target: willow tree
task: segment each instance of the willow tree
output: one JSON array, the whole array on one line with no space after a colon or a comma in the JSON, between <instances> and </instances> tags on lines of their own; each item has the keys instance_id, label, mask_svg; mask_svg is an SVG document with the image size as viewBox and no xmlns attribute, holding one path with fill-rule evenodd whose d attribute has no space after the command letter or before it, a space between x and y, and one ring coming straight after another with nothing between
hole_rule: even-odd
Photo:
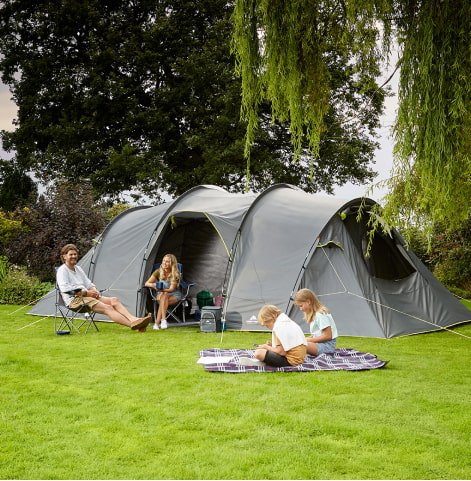
<instances>
[{"instance_id":1,"label":"willow tree","mask_svg":"<svg viewBox=\"0 0 471 481\"><path fill-rule=\"evenodd\" d=\"M471 196L470 138L471 8L470 0L387 0L237 0L234 15L234 48L237 60L237 69L242 78L242 116L247 122L245 153L250 163L250 149L258 124L259 106L264 99L271 102L273 120L289 121L294 151L299 157L303 138L307 138L312 159L316 159L333 90L328 65L330 56L340 53L350 57L350 67L357 77L359 95L370 86L371 95L363 97L354 116L360 116L365 102L373 101L379 89L371 91L381 65L387 60L392 42L398 42L400 53L398 64L400 68L399 109L394 129L396 142L393 169L388 184L390 191L383 214L386 220L397 225L407 226L420 220L430 229L438 220L456 224L468 216ZM345 122L352 122L352 113L345 115Z\"/></svg>"}]
</instances>

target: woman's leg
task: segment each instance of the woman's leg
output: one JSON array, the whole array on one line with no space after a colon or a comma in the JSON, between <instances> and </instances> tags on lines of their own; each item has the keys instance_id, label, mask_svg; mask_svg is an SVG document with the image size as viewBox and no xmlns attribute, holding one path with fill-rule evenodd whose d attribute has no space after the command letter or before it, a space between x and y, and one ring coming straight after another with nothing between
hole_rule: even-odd
<instances>
[{"instance_id":1,"label":"woman's leg","mask_svg":"<svg viewBox=\"0 0 471 481\"><path fill-rule=\"evenodd\" d=\"M158 295L157 299L159 303L159 307L157 313L156 324L160 324L162 320L166 319L166 314L169 306L174 305L179 300L173 296L169 296L169 293L163 292Z\"/></svg>"}]
</instances>

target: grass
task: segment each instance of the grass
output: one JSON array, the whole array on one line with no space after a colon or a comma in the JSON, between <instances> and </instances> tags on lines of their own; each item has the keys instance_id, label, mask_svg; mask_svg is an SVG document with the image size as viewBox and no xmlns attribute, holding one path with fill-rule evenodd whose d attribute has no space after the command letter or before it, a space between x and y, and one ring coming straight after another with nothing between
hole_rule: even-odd
<instances>
[{"instance_id":1,"label":"grass","mask_svg":"<svg viewBox=\"0 0 471 481\"><path fill-rule=\"evenodd\" d=\"M209 373L196 363L200 349L212 347L249 347L268 338L265 333L225 332L221 345L220 334L201 333L195 328L183 328L140 334L113 324L100 324L100 332L57 337L48 318L24 329L20 328L38 319L15 311L16 306L0 306L0 400L0 479L469 479L471 475L470 453L470 370L471 324L457 327L453 330L469 337L443 332L386 340L341 337L338 345L370 352L390 362L385 369L360 372L338 372L242 374Z\"/></svg>"}]
</instances>

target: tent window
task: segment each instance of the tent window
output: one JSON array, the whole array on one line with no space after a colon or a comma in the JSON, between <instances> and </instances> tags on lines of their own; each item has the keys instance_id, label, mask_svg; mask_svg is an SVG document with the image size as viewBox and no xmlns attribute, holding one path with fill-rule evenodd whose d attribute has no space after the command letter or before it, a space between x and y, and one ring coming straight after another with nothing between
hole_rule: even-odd
<instances>
[{"instance_id":1,"label":"tent window","mask_svg":"<svg viewBox=\"0 0 471 481\"><path fill-rule=\"evenodd\" d=\"M368 228L366 222L365 215L358 223L355 214L347 216L344 223L349 234L360 253L370 274L375 277L387 280L392 280L405 278L415 272L414 268L403 255L392 238L387 234L380 231L375 233L372 243L369 256L366 255L369 238Z\"/></svg>"}]
</instances>

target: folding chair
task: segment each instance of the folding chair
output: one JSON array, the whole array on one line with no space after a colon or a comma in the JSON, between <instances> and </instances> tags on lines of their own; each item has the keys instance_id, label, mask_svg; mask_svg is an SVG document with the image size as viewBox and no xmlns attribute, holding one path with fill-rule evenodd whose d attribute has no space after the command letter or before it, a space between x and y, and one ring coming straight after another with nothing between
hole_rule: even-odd
<instances>
[{"instance_id":1,"label":"folding chair","mask_svg":"<svg viewBox=\"0 0 471 481\"><path fill-rule=\"evenodd\" d=\"M94 319L95 313L91 308L84 303L83 305L76 309L72 309L65 305L61 292L57 284L56 284L55 289L56 297L55 306L56 310L55 314L54 327L56 334L60 335L69 334L73 332L80 333L80 329L86 325L85 334L87 333L92 324L98 332L99 330ZM66 292L72 296L75 292ZM83 318L79 317L83 314Z\"/></svg>"},{"instance_id":2,"label":"folding chair","mask_svg":"<svg viewBox=\"0 0 471 481\"><path fill-rule=\"evenodd\" d=\"M182 294L182 298L174 304L168 307L166 315L168 321L171 317L178 323L186 323L186 307L190 299L190 290L196 284L186 282L183 278L183 269L182 264L178 263L178 269L180 274L180 278L179 287ZM149 288L150 294L152 299L153 305L154 321L157 317L158 305L157 295L159 293L153 289ZM182 314L181 318L177 315L176 310L181 306L182 308ZM160 267L160 263L153 265L153 272Z\"/></svg>"}]
</instances>

